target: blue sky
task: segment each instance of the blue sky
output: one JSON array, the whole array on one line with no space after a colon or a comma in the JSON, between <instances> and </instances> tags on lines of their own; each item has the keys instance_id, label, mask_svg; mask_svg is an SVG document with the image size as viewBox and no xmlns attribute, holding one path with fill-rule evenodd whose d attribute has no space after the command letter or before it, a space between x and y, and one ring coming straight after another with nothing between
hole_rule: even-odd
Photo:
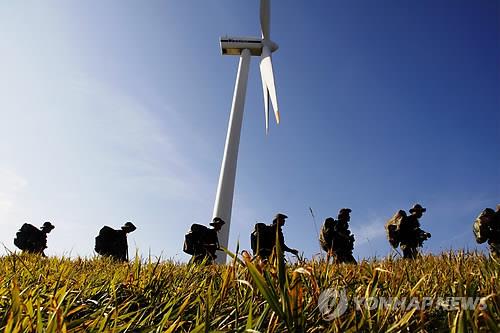
<instances>
[{"instance_id":1,"label":"blue sky","mask_svg":"<svg viewBox=\"0 0 500 333\"><path fill-rule=\"evenodd\" d=\"M319 252L315 227L308 207L314 210L317 227L344 206L352 208L351 227L356 237L355 257L383 256L391 252L382 224L399 208L408 209L417 201L429 209L420 222L433 236L423 250L435 253L452 248L476 248L470 226L481 209L500 203L500 4L496 1L276 1L272 2L271 36L281 46L273 57L282 122L265 135L262 91L257 58L252 59L238 165L230 244L234 248L239 238L241 248L249 248L249 235L255 222L269 222L278 210L290 216L284 230L288 245L302 250L308 258ZM189 258L182 253L183 235L193 222L208 223L211 217L236 74L238 58L221 56L217 39L225 35L260 36L259 1L164 1L0 2L0 208L1 242L10 249L16 231L26 220L38 226L48 219L57 227L49 236L48 255L92 255L94 238L102 224L117 227L130 220L139 228L128 237L132 251L183 261Z\"/></svg>"}]
</instances>

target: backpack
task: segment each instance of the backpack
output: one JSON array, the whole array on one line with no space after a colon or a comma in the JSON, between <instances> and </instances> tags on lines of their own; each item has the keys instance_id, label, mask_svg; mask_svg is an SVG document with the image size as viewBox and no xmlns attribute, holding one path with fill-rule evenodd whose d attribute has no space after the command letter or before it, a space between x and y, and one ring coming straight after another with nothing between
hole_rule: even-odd
<instances>
[{"instance_id":1,"label":"backpack","mask_svg":"<svg viewBox=\"0 0 500 333\"><path fill-rule=\"evenodd\" d=\"M408 216L404 210L400 210L395 214L386 222L385 227L387 235L389 242L393 248L397 248L401 240L400 239L399 230L400 232L400 226L401 222Z\"/></svg>"},{"instance_id":2,"label":"backpack","mask_svg":"<svg viewBox=\"0 0 500 333\"><path fill-rule=\"evenodd\" d=\"M319 239L322 249L326 252L332 251L338 254L341 253L352 253L354 246L354 237L351 233L348 227L347 223L329 218L324 223L321 229Z\"/></svg>"},{"instance_id":3,"label":"backpack","mask_svg":"<svg viewBox=\"0 0 500 333\"><path fill-rule=\"evenodd\" d=\"M190 228L190 230L185 234L185 238L183 248L183 252L184 252L190 255L194 255L198 251L200 246L202 242L203 237L208 233L209 228L205 226L198 224L193 224Z\"/></svg>"},{"instance_id":4,"label":"backpack","mask_svg":"<svg viewBox=\"0 0 500 333\"><path fill-rule=\"evenodd\" d=\"M476 219L473 225L473 230L477 243L481 244L487 241L491 237L490 232L491 234L491 229L489 224L494 220L495 216L495 212L490 208L485 208L479 215Z\"/></svg>"},{"instance_id":5,"label":"backpack","mask_svg":"<svg viewBox=\"0 0 500 333\"><path fill-rule=\"evenodd\" d=\"M337 222L338 221L336 221L332 219L334 221L326 221L329 219L326 219L321 229L319 239L320 244L323 250L326 252L330 251L332 249L333 237L335 226Z\"/></svg>"},{"instance_id":6,"label":"backpack","mask_svg":"<svg viewBox=\"0 0 500 333\"><path fill-rule=\"evenodd\" d=\"M16 234L14 241L15 246L24 251L37 252L42 252L46 247L46 239L43 232L31 224L24 223L21 228Z\"/></svg>"},{"instance_id":7,"label":"backpack","mask_svg":"<svg viewBox=\"0 0 500 333\"><path fill-rule=\"evenodd\" d=\"M263 223L256 223L254 229L254 230L251 234L251 247L254 255L257 255L260 249L265 249L270 250L274 247L274 243L275 235L273 227L267 225Z\"/></svg>"},{"instance_id":8,"label":"backpack","mask_svg":"<svg viewBox=\"0 0 500 333\"><path fill-rule=\"evenodd\" d=\"M98 254L103 255L109 255L113 254L113 243L115 242L115 238L116 230L115 230L108 226L105 226L100 229L99 234L95 239L95 250Z\"/></svg>"}]
</instances>

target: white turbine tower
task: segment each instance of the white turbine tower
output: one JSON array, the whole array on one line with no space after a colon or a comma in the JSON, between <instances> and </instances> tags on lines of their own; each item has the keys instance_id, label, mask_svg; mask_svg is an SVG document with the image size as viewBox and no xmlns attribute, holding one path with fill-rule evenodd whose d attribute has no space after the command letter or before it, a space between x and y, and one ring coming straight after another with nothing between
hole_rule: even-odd
<instances>
[{"instance_id":1,"label":"white turbine tower","mask_svg":"<svg viewBox=\"0 0 500 333\"><path fill-rule=\"evenodd\" d=\"M221 50L223 55L235 55L240 57L227 134L223 159L221 167L214 208L213 217L220 217L226 222L219 234L219 242L221 246L227 248L228 244L233 198L239 145L243 116L250 60L251 56L261 56L260 67L264 97L266 135L269 128L269 100L271 100L277 123L280 121L272 63L271 54L278 49L278 45L270 40L270 0L261 0L260 5L261 38L237 37L225 37L220 39ZM217 263L226 263L226 253L218 252Z\"/></svg>"}]
</instances>

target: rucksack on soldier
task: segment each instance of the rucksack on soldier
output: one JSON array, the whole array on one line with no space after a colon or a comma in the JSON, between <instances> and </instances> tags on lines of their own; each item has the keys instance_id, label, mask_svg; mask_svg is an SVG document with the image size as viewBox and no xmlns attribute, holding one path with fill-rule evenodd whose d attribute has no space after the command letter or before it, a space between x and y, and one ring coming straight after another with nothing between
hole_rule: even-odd
<instances>
[{"instance_id":1,"label":"rucksack on soldier","mask_svg":"<svg viewBox=\"0 0 500 333\"><path fill-rule=\"evenodd\" d=\"M327 218L321 228L319 239L320 244L323 250L326 252L330 251L332 248L332 244L334 231L337 221L330 217L331 218Z\"/></svg>"},{"instance_id":2,"label":"rucksack on soldier","mask_svg":"<svg viewBox=\"0 0 500 333\"><path fill-rule=\"evenodd\" d=\"M190 230L185 234L185 238L183 248L183 252L184 252L190 255L194 255L199 250L198 248L200 245L204 235L208 233L209 228L203 225L197 224L192 224Z\"/></svg>"},{"instance_id":3,"label":"rucksack on soldier","mask_svg":"<svg viewBox=\"0 0 500 333\"><path fill-rule=\"evenodd\" d=\"M479 215L476 219L473 226L473 230L477 243L481 244L485 242L489 239L490 235L490 228L489 224L493 220L495 216L495 212L490 208L485 208Z\"/></svg>"},{"instance_id":4,"label":"rucksack on soldier","mask_svg":"<svg viewBox=\"0 0 500 333\"><path fill-rule=\"evenodd\" d=\"M387 235L387 237L390 243L393 248L397 248L400 242L399 232L401 223L407 216L406 212L403 210L399 210L397 213L386 222L385 227Z\"/></svg>"},{"instance_id":5,"label":"rucksack on soldier","mask_svg":"<svg viewBox=\"0 0 500 333\"><path fill-rule=\"evenodd\" d=\"M251 246L254 256L258 254L259 249L263 249L272 250L274 244L274 240L275 236L273 227L269 226L264 223L256 223L254 229L254 230L251 234Z\"/></svg>"},{"instance_id":6,"label":"rucksack on soldier","mask_svg":"<svg viewBox=\"0 0 500 333\"><path fill-rule=\"evenodd\" d=\"M115 234L116 230L108 226L104 226L104 227L100 229L99 234L95 239L95 250L98 254L103 255L111 255L113 251L112 246L114 242Z\"/></svg>"},{"instance_id":7,"label":"rucksack on soldier","mask_svg":"<svg viewBox=\"0 0 500 333\"><path fill-rule=\"evenodd\" d=\"M43 232L34 226L28 223L24 223L21 228L16 234L16 238L14 240L14 244L20 249L24 251L44 251L45 247L43 236Z\"/></svg>"}]
</instances>

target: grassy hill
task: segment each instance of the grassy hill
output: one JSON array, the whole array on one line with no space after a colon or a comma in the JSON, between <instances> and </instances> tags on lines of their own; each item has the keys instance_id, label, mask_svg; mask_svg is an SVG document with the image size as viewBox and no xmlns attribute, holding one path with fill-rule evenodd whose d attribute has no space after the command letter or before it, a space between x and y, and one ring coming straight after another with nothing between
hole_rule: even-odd
<instances>
[{"instance_id":1,"label":"grassy hill","mask_svg":"<svg viewBox=\"0 0 500 333\"><path fill-rule=\"evenodd\" d=\"M350 265L327 264L325 260L304 261L299 264L286 265L283 260L274 260L270 265L254 261L244 254L227 266L199 266L149 260L137 260L128 264L116 263L104 258L79 259L51 258L14 254L0 258L0 329L5 332L210 332L216 331L247 332L446 332L500 332L500 296L499 265L478 253L447 253L438 256L428 255L413 261L389 258ZM342 313L324 311L342 304L339 299L330 297L324 291L329 288L346 297L346 310ZM318 300L330 300L318 306Z\"/></svg>"}]
</instances>

